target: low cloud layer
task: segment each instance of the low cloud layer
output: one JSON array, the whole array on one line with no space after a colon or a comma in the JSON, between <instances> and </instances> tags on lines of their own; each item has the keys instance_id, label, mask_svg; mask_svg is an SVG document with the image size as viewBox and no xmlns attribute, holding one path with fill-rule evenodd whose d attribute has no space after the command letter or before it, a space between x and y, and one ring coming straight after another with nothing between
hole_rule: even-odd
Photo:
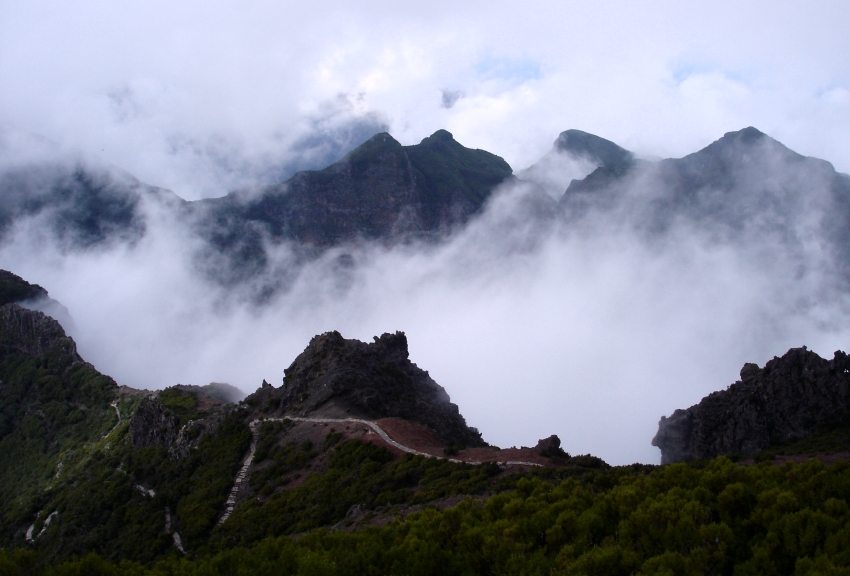
<instances>
[{"instance_id":1,"label":"low cloud layer","mask_svg":"<svg viewBox=\"0 0 850 576\"><path fill-rule=\"evenodd\" d=\"M536 178L553 198L594 167L580 160L543 162L531 174L520 171L541 158L561 131L574 127L608 138L643 157L681 157L708 144L727 131L754 125L804 155L821 157L850 173L850 11L836 2L657 2L644 6L622 1L592 4L459 2L417 6L374 0L353 5L330 0L310 4L153 2L138 5L82 0L59 5L37 0L0 5L0 171L44 161L117 167L191 201L281 181L297 170L323 167L380 130L408 146L444 127L462 144L501 155L523 176ZM70 310L82 355L121 383L146 388L225 381L253 391L263 379L279 385L283 370L316 333L336 329L349 338L368 339L385 331L406 330L413 360L431 373L488 441L501 445L528 444L556 432L569 452L597 454L613 463L658 462L658 450L649 446L658 418L734 381L744 361L762 363L792 346L807 345L824 356L847 346L847 303L837 273L844 269L814 223L825 183L813 179L806 196L778 198L795 220L794 242L760 227L780 220L743 219L744 225L708 226L683 217L668 221L663 235L648 235L645 218L657 185L649 170L634 180L615 205L560 224L526 214L522 188L503 190L480 219L442 245L338 249L292 273L295 257L288 246L270 246L270 271L226 290L198 270L201 242L170 214L150 205L142 238L84 249L52 238L50 213L19 221L0 248L0 266L42 285ZM252 304L257 292L285 277L289 288L262 306ZM735 206L744 213L762 204Z\"/></svg>"},{"instance_id":2,"label":"low cloud layer","mask_svg":"<svg viewBox=\"0 0 850 576\"><path fill-rule=\"evenodd\" d=\"M848 347L850 308L816 230L802 212L794 236L813 241L781 243L758 224L736 236L717 234L717 228L677 218L663 235L647 235L639 206L657 189L650 169L631 182L615 206L589 210L581 219L563 222L530 213L525 183L500 190L480 217L443 244L335 249L300 269L291 287L260 307L250 302L253 288L274 276L256 278L226 290L199 272L194 259L201 242L167 212L148 205L147 233L133 245L120 244L83 251L67 249L49 239L43 219L22 220L0 250L0 266L42 285L71 312L81 355L120 383L148 389L183 383L228 382L250 392L264 380L280 386L283 371L314 335L331 329L361 340L402 329L409 337L411 359L445 387L469 422L480 429L487 441L501 446L530 445L550 434L558 434L569 453L594 453L615 464L659 461L659 452L650 445L659 418L735 381L744 362L763 363L791 347L806 345L823 356ZM272 272L291 266L292 255L287 245L269 246ZM820 197L814 179L810 198Z\"/></svg>"}]
</instances>

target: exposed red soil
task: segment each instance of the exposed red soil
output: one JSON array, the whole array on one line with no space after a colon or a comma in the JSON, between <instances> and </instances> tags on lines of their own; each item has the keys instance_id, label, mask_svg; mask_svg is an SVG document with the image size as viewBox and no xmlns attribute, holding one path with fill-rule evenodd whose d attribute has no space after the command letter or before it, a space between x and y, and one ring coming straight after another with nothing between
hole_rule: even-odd
<instances>
[{"instance_id":1,"label":"exposed red soil","mask_svg":"<svg viewBox=\"0 0 850 576\"><path fill-rule=\"evenodd\" d=\"M420 424L394 417L377 420L376 423L386 432L389 437L403 445L418 451L437 456L445 456L443 451L444 445L434 434L431 430Z\"/></svg>"},{"instance_id":2,"label":"exposed red soil","mask_svg":"<svg viewBox=\"0 0 850 576\"><path fill-rule=\"evenodd\" d=\"M465 462L500 462L517 461L528 462L545 466L557 466L549 458L541 456L535 449L526 447L503 449L495 447L471 448L459 451L457 455L447 456L444 451L444 445L426 426L397 418L384 418L376 422L392 439L412 449L439 457L447 457ZM401 452L395 449L388 447L396 452Z\"/></svg>"}]
</instances>

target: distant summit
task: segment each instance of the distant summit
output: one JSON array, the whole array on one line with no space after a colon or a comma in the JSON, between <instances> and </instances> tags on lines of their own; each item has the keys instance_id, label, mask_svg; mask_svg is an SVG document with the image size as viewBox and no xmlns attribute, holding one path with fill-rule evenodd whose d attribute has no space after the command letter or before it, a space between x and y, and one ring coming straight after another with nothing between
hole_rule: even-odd
<instances>
[{"instance_id":1,"label":"distant summit","mask_svg":"<svg viewBox=\"0 0 850 576\"><path fill-rule=\"evenodd\" d=\"M562 132L554 142L551 150L536 163L517 174L518 178L536 183L543 187L554 200L560 199L569 186L582 180L596 170L624 170L630 166L634 158L631 152L606 139L580 130L571 129Z\"/></svg>"},{"instance_id":2,"label":"distant summit","mask_svg":"<svg viewBox=\"0 0 850 576\"><path fill-rule=\"evenodd\" d=\"M580 130L570 129L561 133L553 145L555 149L562 152L567 152L575 156L587 158L601 167L614 168L630 165L634 159L633 153L604 138Z\"/></svg>"}]
</instances>

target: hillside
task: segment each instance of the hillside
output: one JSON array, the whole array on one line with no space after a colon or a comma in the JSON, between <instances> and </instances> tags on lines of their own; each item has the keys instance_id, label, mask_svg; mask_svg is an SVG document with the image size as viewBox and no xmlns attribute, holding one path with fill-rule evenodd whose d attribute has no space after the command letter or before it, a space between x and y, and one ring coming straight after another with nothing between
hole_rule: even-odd
<instances>
[{"instance_id":1,"label":"hillside","mask_svg":"<svg viewBox=\"0 0 850 576\"><path fill-rule=\"evenodd\" d=\"M512 472L530 469L573 470L573 474L606 466L594 457L569 457L554 436L536 447L503 451L485 444L476 430L469 428L444 390L407 359L406 336L385 334L370 344L344 339L336 332L317 336L287 370L286 384L278 389L266 383L242 402L233 403L235 391L222 383L203 387L178 385L156 392L128 389L99 373L79 356L74 342L53 318L11 303L0 308L0 481L1 547L33 547L44 561L55 561L92 551L105 558L150 562L177 553L195 553L321 527L343 522L353 508L383 510L381 518L390 519L412 506L444 502L461 495L486 493Z\"/></svg>"},{"instance_id":2,"label":"hillside","mask_svg":"<svg viewBox=\"0 0 850 576\"><path fill-rule=\"evenodd\" d=\"M839 574L850 567L850 464L844 459L828 466L816 460L741 466L723 456L690 464L611 467L589 455L572 456L562 451L556 435L540 441L536 447L502 450L485 444L476 430L469 428L444 389L409 360L405 334L385 334L365 344L333 332L316 336L288 368L280 388L266 383L238 404L227 385L174 386L155 393L121 387L86 363L55 319L10 303L0 308L0 398L3 408L0 432L0 514L0 571L5 574L257 574L492 574L692 574ZM816 391L822 382L844 382L843 353L829 362L798 348L760 368L748 364L730 396L752 398L764 387L776 398L796 398L799 417L776 413L785 426L811 425L811 417L841 412L834 402ZM808 396L824 402L798 402Z\"/></svg>"}]
</instances>

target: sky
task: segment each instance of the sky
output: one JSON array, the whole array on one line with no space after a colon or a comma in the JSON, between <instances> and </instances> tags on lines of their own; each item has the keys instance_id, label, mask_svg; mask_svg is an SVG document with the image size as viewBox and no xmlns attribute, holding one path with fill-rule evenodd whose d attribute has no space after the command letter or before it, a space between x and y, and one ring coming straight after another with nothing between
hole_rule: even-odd
<instances>
[{"instance_id":1,"label":"sky","mask_svg":"<svg viewBox=\"0 0 850 576\"><path fill-rule=\"evenodd\" d=\"M424 4L389 2L201 2L1 1L0 10L0 131L31 134L122 167L146 182L168 188L187 199L218 195L306 167L319 167L375 130L387 130L403 144L414 144L442 127L467 146L498 153L517 171L538 160L562 130L576 128L600 135L646 156L675 157L697 150L729 131L753 125L801 153L828 159L841 171L850 173L850 106L849 11L842 2L494 2L435 2Z\"/></svg>"},{"instance_id":2,"label":"sky","mask_svg":"<svg viewBox=\"0 0 850 576\"><path fill-rule=\"evenodd\" d=\"M45 150L119 168L191 200L282 180L297 170L323 167L378 131L387 131L403 144L413 144L444 127L463 145L499 154L518 172L544 156L561 130L576 128L600 135L648 158L683 156L704 147L726 132L753 125L800 153L827 159L841 172L850 172L850 15L840 2L648 2L433 3L409 6L396 2L335 3L225 2L0 2L0 166L28 161ZM662 248L635 242L631 231L592 223L583 232L535 231L516 215L516 191L503 190L481 220L441 247L418 250L374 248L355 254L355 269L340 273L333 253L308 267L288 293L260 310L198 278L191 265L192 239L164 214L151 211L149 233L137 246L71 254L38 239L38 222L27 223L0 251L0 265L42 285L69 310L82 356L122 384L154 389L178 383L230 382L250 392L264 379L278 386L283 371L316 333L332 329L362 341L384 332L406 331L412 359L446 389L471 424L497 446L527 445L556 432L570 453L594 453L613 463L658 462L660 452L649 445L659 418L735 381L744 362L763 363L793 346L807 345L825 357L846 346L849 314L836 299L787 312L824 280L751 252L713 244L694 230L679 229ZM285 266L288 256L282 246L275 262Z\"/></svg>"}]
</instances>

